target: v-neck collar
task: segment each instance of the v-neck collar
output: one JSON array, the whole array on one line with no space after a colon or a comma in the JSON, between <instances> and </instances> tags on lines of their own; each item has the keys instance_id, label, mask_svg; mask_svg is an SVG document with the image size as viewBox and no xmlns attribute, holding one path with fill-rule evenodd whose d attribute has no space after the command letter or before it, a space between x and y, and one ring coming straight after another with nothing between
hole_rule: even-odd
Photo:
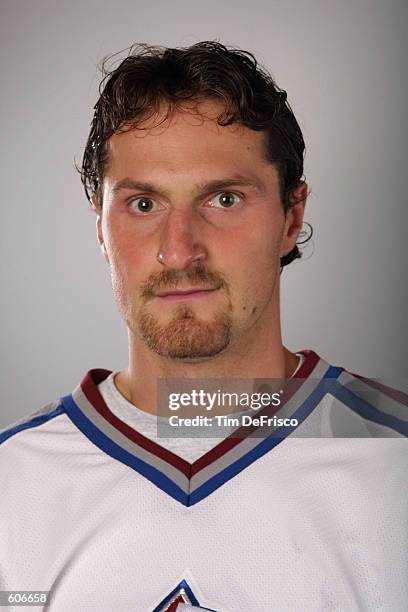
<instances>
[{"instance_id":1,"label":"v-neck collar","mask_svg":"<svg viewBox=\"0 0 408 612\"><path fill-rule=\"evenodd\" d=\"M110 375L111 371L104 369L93 369L88 371L73 393L62 398L63 405L68 415L81 432L105 453L130 467L153 483L163 491L185 506L192 506L212 493L255 461L283 441L296 427L279 427L266 437L257 437L256 433L259 428L247 426L242 437L236 437L236 431L191 464L184 459L133 429L111 412L98 389L98 384ZM292 395L287 397L285 405L290 411L290 417L297 419L299 426L318 404L327 390L324 380L337 378L343 369L331 366L311 350L301 350L306 359L293 378L296 382ZM270 406L259 411L256 415L271 414ZM307 378L309 384L303 384Z\"/></svg>"}]
</instances>

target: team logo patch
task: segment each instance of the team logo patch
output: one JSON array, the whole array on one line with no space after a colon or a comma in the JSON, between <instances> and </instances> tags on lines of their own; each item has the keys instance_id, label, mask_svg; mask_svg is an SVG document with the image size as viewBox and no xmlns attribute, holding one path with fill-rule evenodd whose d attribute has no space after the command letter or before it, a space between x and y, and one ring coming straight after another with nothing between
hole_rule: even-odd
<instances>
[{"instance_id":1,"label":"team logo patch","mask_svg":"<svg viewBox=\"0 0 408 612\"><path fill-rule=\"evenodd\" d=\"M207 608L201 607L199 602L187 582L184 578L164 599L152 612L183 612L192 609L197 610L205 610L209 612L215 612L217 611Z\"/></svg>"}]
</instances>

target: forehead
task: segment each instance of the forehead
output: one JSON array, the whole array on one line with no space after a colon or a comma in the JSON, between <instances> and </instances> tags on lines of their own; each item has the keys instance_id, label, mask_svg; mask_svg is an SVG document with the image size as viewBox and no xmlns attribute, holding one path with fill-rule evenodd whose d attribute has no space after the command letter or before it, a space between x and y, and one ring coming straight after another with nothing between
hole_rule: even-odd
<instances>
[{"instance_id":1,"label":"forehead","mask_svg":"<svg viewBox=\"0 0 408 612\"><path fill-rule=\"evenodd\" d=\"M158 112L138 124L136 128L130 125L124 126L120 132L113 135L108 142L108 164L105 174L121 174L121 170L129 172L129 166L172 169L176 170L188 166L190 170L197 166L216 167L221 164L237 170L237 166L260 165L271 166L266 157L266 141L264 132L252 130L241 124L236 123L226 126L220 126L216 120L225 109L219 101L207 100L202 102L188 103L171 110L162 104Z\"/></svg>"}]
</instances>

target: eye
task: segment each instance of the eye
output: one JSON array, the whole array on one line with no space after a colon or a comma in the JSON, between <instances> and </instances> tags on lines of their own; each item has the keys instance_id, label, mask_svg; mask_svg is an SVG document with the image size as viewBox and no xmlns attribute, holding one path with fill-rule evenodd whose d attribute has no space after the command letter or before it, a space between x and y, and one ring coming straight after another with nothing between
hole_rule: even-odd
<instances>
[{"instance_id":1,"label":"eye","mask_svg":"<svg viewBox=\"0 0 408 612\"><path fill-rule=\"evenodd\" d=\"M230 208L237 204L241 201L241 197L237 194L232 192L223 192L218 194L210 200L210 206L217 208Z\"/></svg>"},{"instance_id":2,"label":"eye","mask_svg":"<svg viewBox=\"0 0 408 612\"><path fill-rule=\"evenodd\" d=\"M141 197L132 199L129 205L133 212L138 213L147 213L158 210L158 206L156 202L152 199L148 197Z\"/></svg>"}]
</instances>

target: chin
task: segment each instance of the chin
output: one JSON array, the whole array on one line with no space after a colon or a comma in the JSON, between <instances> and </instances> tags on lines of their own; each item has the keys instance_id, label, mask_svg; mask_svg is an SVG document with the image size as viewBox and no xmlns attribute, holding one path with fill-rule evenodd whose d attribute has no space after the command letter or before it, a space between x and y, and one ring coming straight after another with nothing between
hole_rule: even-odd
<instances>
[{"instance_id":1,"label":"chin","mask_svg":"<svg viewBox=\"0 0 408 612\"><path fill-rule=\"evenodd\" d=\"M228 313L221 313L208 321L200 319L189 307L180 307L169 323L163 323L150 313L143 313L138 322L139 335L149 348L159 355L168 358L186 361L197 361L212 358L224 351L230 345L232 324L231 318Z\"/></svg>"}]
</instances>

